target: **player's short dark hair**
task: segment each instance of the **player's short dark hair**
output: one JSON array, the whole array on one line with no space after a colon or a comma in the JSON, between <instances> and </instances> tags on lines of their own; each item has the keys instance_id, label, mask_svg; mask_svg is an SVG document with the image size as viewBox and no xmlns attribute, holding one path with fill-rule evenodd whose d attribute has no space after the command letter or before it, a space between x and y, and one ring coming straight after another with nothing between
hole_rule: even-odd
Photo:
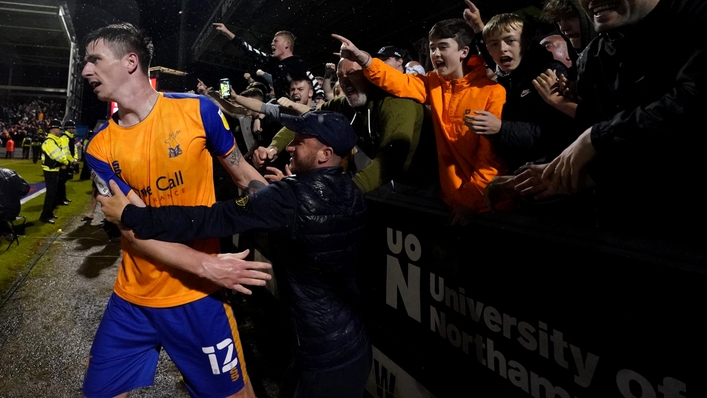
<instances>
[{"instance_id":1,"label":"player's short dark hair","mask_svg":"<svg viewBox=\"0 0 707 398\"><path fill-rule=\"evenodd\" d=\"M132 52L137 54L140 68L145 75L149 75L148 71L154 52L154 47L150 38L144 36L140 30L130 23L120 23L106 26L93 31L84 38L84 47L101 39L110 46L116 57L121 57Z\"/></svg>"}]
</instances>

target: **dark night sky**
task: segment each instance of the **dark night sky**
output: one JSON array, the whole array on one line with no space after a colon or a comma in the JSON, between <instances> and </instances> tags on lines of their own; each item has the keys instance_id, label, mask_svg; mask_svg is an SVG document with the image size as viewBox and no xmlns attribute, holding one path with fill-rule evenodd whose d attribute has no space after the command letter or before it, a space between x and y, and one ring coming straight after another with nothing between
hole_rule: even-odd
<instances>
[{"instance_id":1,"label":"dark night sky","mask_svg":"<svg viewBox=\"0 0 707 398\"><path fill-rule=\"evenodd\" d=\"M183 1L179 0L69 0L68 4L78 42L82 46L84 36L94 29L113 23L129 22L139 27L151 38L155 47L155 55L150 66L161 66L179 70L180 29L183 12L186 18L185 31L185 59L184 70L191 73L185 80L187 86L196 85L197 74L208 73L209 68L202 65L190 64L190 48L219 1L215 0L186 0L186 9L182 10ZM82 122L92 128L96 120L105 118L107 111L107 105L97 100L95 96L89 88L85 86Z\"/></svg>"},{"instance_id":2,"label":"dark night sky","mask_svg":"<svg viewBox=\"0 0 707 398\"><path fill-rule=\"evenodd\" d=\"M70 1L69 6L78 40L81 42L83 37L92 30L108 24L122 21L133 23L142 29L152 38L155 45L155 58L152 65L169 67L176 69L178 60L180 29L183 2L179 0L93 0L91 1ZM185 11L186 21L187 47L191 45L219 0L187 0Z\"/></svg>"}]
</instances>

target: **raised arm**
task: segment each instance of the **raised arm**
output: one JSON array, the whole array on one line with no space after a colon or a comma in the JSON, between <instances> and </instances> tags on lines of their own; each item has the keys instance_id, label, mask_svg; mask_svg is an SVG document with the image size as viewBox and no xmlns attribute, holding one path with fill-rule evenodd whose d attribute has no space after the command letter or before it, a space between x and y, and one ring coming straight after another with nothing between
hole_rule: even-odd
<instances>
[{"instance_id":1,"label":"raised arm","mask_svg":"<svg viewBox=\"0 0 707 398\"><path fill-rule=\"evenodd\" d=\"M234 45L242 51L244 55L250 58L257 63L263 64L267 64L270 58L270 56L256 49L229 30L225 26L223 23L213 23L214 28L220 33L224 35Z\"/></svg>"},{"instance_id":2,"label":"raised arm","mask_svg":"<svg viewBox=\"0 0 707 398\"><path fill-rule=\"evenodd\" d=\"M328 101L334 98L333 86L332 82L333 78L336 74L336 65L333 63L325 63L325 71L323 83L323 88L325 95L325 100Z\"/></svg>"},{"instance_id":3,"label":"raised arm","mask_svg":"<svg viewBox=\"0 0 707 398\"><path fill-rule=\"evenodd\" d=\"M386 64L379 59L374 59L367 53L357 48L351 41L340 35L333 34L331 35L342 43L340 50L341 57L345 58L351 61L359 63L364 70L365 76L374 84L395 96L405 98L411 98L421 103L425 104L427 100L427 89L426 85L427 77L423 75L405 74Z\"/></svg>"},{"instance_id":4,"label":"raised arm","mask_svg":"<svg viewBox=\"0 0 707 398\"><path fill-rule=\"evenodd\" d=\"M239 95L231 88L231 97L236 103L249 110L255 112L260 112L264 102L255 98L247 97Z\"/></svg>"},{"instance_id":5,"label":"raised arm","mask_svg":"<svg viewBox=\"0 0 707 398\"><path fill-rule=\"evenodd\" d=\"M300 103L295 102L285 97L281 97L276 102L282 107L290 110L294 112L298 115L300 115L311 111L311 107Z\"/></svg>"}]
</instances>

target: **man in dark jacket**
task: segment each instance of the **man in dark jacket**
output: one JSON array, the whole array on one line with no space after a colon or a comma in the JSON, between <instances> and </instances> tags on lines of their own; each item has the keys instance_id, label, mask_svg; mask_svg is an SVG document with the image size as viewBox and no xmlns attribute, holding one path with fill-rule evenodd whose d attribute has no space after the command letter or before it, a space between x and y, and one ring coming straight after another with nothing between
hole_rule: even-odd
<instances>
[{"instance_id":1,"label":"man in dark jacket","mask_svg":"<svg viewBox=\"0 0 707 398\"><path fill-rule=\"evenodd\" d=\"M353 148L357 138L346 117L336 112L314 111L299 117L282 115L283 123L297 134L286 150L291 153L290 170L295 173L248 196L232 201L219 202L211 207L137 207L130 204L117 188L113 198L101 197L102 209L109 221L119 221L139 238L179 241L230 235L256 229L271 232L273 259L280 294L291 328L295 357L281 390L282 397L361 397L371 366L371 349L357 301L359 293L354 280L356 259L363 238L366 208L363 195L350 178L343 174L340 162Z\"/></svg>"},{"instance_id":2,"label":"man in dark jacket","mask_svg":"<svg viewBox=\"0 0 707 398\"><path fill-rule=\"evenodd\" d=\"M690 226L701 226L707 218L703 192L695 184L695 178L703 167L704 150L707 139L698 126L703 125L707 91L704 85L707 74L706 32L703 27L707 19L707 3L687 0L627 0L606 4L580 0L580 5L592 19L599 36L585 49L578 65L578 87L579 103L575 117L583 126L584 132L556 158L550 164L537 166L518 179L518 189L529 195L546 197L559 193L574 193L587 186L590 176L595 184L601 225L661 236L690 236L693 230ZM665 56L655 58L657 48L669 49Z\"/></svg>"},{"instance_id":3,"label":"man in dark jacket","mask_svg":"<svg viewBox=\"0 0 707 398\"><path fill-rule=\"evenodd\" d=\"M301 57L293 55L295 38L291 32L285 31L279 31L275 34L271 43L272 54L268 55L254 48L249 44L226 28L223 23L213 23L216 30L228 38L243 54L262 66L264 70L272 75L273 85L276 98L289 97L290 82L294 80L307 79L311 82L316 94L324 94L323 89L316 80L314 76L309 70L307 63Z\"/></svg>"}]
</instances>

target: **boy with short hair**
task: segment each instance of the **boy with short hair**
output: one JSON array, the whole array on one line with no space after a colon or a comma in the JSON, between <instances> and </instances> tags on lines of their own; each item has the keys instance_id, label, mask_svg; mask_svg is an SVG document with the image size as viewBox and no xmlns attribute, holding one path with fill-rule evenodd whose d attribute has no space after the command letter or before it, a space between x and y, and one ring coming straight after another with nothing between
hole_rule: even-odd
<instances>
[{"instance_id":1,"label":"boy with short hair","mask_svg":"<svg viewBox=\"0 0 707 398\"><path fill-rule=\"evenodd\" d=\"M549 69L558 75L570 76L567 67L562 63L554 59L552 54L536 41L531 39L532 30L519 15L510 13L494 15L483 28L483 35L487 50L496 64L497 82L506 89L506 101L503 107L503 119L482 110L475 110L466 118L472 128L479 134L484 134L492 141L497 152L504 160L512 172L527 163L549 156L555 156L576 137L566 132L573 126L571 119L545 102L534 84L535 79Z\"/></svg>"},{"instance_id":2,"label":"boy with short hair","mask_svg":"<svg viewBox=\"0 0 707 398\"><path fill-rule=\"evenodd\" d=\"M489 140L471 130L464 121L464 116L480 108L500 118L505 98L505 89L487 78L484 60L477 55L469 56L473 32L462 19L450 19L436 23L429 32L430 56L434 69L425 75L405 74L360 50L350 40L337 35L331 35L342 42L341 56L358 63L364 68L364 74L371 82L398 97L412 98L431 107L438 151L439 169L442 198L452 209L452 224L462 224L468 222L471 215L488 210L484 202L483 193L485 187L494 176L505 173L506 169L502 162L496 155Z\"/></svg>"}]
</instances>

